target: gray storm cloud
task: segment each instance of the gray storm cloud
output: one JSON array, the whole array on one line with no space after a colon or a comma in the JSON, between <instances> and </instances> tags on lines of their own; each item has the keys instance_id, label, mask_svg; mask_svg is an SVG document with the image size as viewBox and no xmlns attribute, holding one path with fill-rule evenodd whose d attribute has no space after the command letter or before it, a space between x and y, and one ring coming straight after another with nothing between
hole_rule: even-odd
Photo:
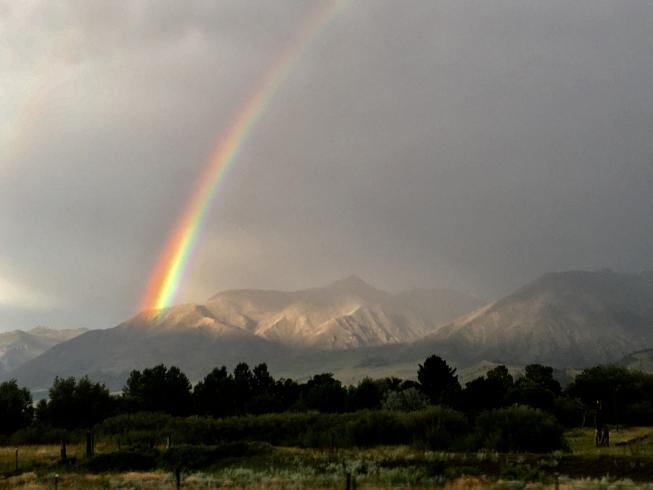
<instances>
[{"instance_id":1,"label":"gray storm cloud","mask_svg":"<svg viewBox=\"0 0 653 490\"><path fill-rule=\"evenodd\" d=\"M643 1L364 1L348 2L295 66L253 131L219 191L185 278L180 301L201 301L218 289L237 287L297 288L323 283L354 272L389 290L415 286L453 287L492 298L550 270L609 267L628 272L652 268L653 98L649 83L653 76L653 5ZM263 72L272 65L317 3L301 1L260 2L236 1L0 2L0 167L0 329L44 324L109 328L135 312L152 266L219 138ZM49 300L38 306L24 299L29 292Z\"/></svg>"}]
</instances>

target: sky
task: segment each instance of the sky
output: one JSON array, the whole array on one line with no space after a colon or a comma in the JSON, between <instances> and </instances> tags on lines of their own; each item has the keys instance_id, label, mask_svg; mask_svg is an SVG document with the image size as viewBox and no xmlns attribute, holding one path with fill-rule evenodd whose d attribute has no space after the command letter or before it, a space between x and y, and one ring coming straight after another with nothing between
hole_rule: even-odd
<instances>
[{"instance_id":1,"label":"sky","mask_svg":"<svg viewBox=\"0 0 653 490\"><path fill-rule=\"evenodd\" d=\"M213 202L179 292L178 302L201 302L219 290L238 288L296 289L321 285L354 273L381 288L393 291L416 287L442 287L463 290L491 300L549 271L610 268L629 273L653 268L653 4L647 0L532 0L347 0L297 61L248 138ZM214 147L257 82L297 35L319 0L136 0L128 2L72 0L0 1L0 331L35 326L107 328L136 314L149 276Z\"/></svg>"}]
</instances>

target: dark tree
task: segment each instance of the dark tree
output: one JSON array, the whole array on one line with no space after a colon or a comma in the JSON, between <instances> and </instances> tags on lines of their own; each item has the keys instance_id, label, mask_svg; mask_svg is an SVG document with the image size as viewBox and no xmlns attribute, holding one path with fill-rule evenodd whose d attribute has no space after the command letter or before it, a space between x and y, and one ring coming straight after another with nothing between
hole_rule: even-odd
<instances>
[{"instance_id":1,"label":"dark tree","mask_svg":"<svg viewBox=\"0 0 653 490\"><path fill-rule=\"evenodd\" d=\"M599 400L609 423L620 423L625 422L643 424L649 424L653 417L653 376L639 372L633 372L622 366L610 365L601 365L583 370L568 387L566 392L569 396L581 400L588 412L594 412Z\"/></svg>"},{"instance_id":2,"label":"dark tree","mask_svg":"<svg viewBox=\"0 0 653 490\"><path fill-rule=\"evenodd\" d=\"M499 408L509 404L509 395L513 387L513 379L505 366L500 365L487 372L485 376L477 378L467 383L465 388L460 395L460 408L465 411L477 412L483 410Z\"/></svg>"},{"instance_id":3,"label":"dark tree","mask_svg":"<svg viewBox=\"0 0 653 490\"><path fill-rule=\"evenodd\" d=\"M476 412L501 407L503 403L502 399L495 396L492 384L484 377L478 377L466 383L465 387L462 391L459 398L459 408L466 412Z\"/></svg>"},{"instance_id":4,"label":"dark tree","mask_svg":"<svg viewBox=\"0 0 653 490\"><path fill-rule=\"evenodd\" d=\"M77 400L80 406L82 415L80 415L78 427L89 427L102 420L112 414L114 407L114 400L109 391L104 384L91 382L88 377L85 376L78 380L75 392Z\"/></svg>"},{"instance_id":5,"label":"dark tree","mask_svg":"<svg viewBox=\"0 0 653 490\"><path fill-rule=\"evenodd\" d=\"M0 434L4 435L8 435L23 427L27 426L32 421L33 415L32 398L30 392L25 388L19 388L15 379L0 384Z\"/></svg>"},{"instance_id":6,"label":"dark tree","mask_svg":"<svg viewBox=\"0 0 653 490\"><path fill-rule=\"evenodd\" d=\"M561 394L561 388L559 382L553 378L553 368L537 364L532 364L525 367L525 375L517 380L515 384L510 397L512 402L537 408L550 412L554 411L556 398Z\"/></svg>"},{"instance_id":7,"label":"dark tree","mask_svg":"<svg viewBox=\"0 0 653 490\"><path fill-rule=\"evenodd\" d=\"M79 409L75 394L76 381L74 377L64 378L56 377L49 391L49 400L43 409L39 409L39 416L42 417L41 421L45 422L57 427L70 428L76 427L76 420Z\"/></svg>"},{"instance_id":8,"label":"dark tree","mask_svg":"<svg viewBox=\"0 0 653 490\"><path fill-rule=\"evenodd\" d=\"M318 410L322 412L343 412L346 407L347 391L342 385L340 381L336 380L330 372L313 376L304 386L305 393L304 397L306 407L310 409Z\"/></svg>"},{"instance_id":9,"label":"dark tree","mask_svg":"<svg viewBox=\"0 0 653 490\"><path fill-rule=\"evenodd\" d=\"M514 381L507 368L503 365L500 365L490 370L486 374L486 379L493 384L497 392L501 393L504 398L507 396L514 383Z\"/></svg>"},{"instance_id":10,"label":"dark tree","mask_svg":"<svg viewBox=\"0 0 653 490\"><path fill-rule=\"evenodd\" d=\"M384 393L383 381L375 381L369 378L365 378L356 386L349 387L349 397L348 410L353 411L369 409L380 409Z\"/></svg>"},{"instance_id":11,"label":"dark tree","mask_svg":"<svg viewBox=\"0 0 653 490\"><path fill-rule=\"evenodd\" d=\"M511 395L511 400L513 404L524 405L540 409L547 412L553 412L555 407L555 397L554 393L547 389L521 377L516 383Z\"/></svg>"},{"instance_id":12,"label":"dark tree","mask_svg":"<svg viewBox=\"0 0 653 490\"><path fill-rule=\"evenodd\" d=\"M267 365L264 363L262 363L256 366L255 366L252 372L252 387L254 391L259 392L265 392L270 393L274 390L275 381L273 377L269 373Z\"/></svg>"},{"instance_id":13,"label":"dark tree","mask_svg":"<svg viewBox=\"0 0 653 490\"><path fill-rule=\"evenodd\" d=\"M252 374L252 395L246 407L248 412L256 414L269 413L283 411L285 407L281 404L277 392L277 386L273 377L271 376L265 363L262 363L254 367Z\"/></svg>"},{"instance_id":14,"label":"dark tree","mask_svg":"<svg viewBox=\"0 0 653 490\"><path fill-rule=\"evenodd\" d=\"M59 427L68 429L79 428L88 428L112 414L115 406L114 400L104 384L91 382L87 376L76 381L74 377L62 378L57 377L49 391L49 401L45 404L38 404L37 413L40 421Z\"/></svg>"},{"instance_id":15,"label":"dark tree","mask_svg":"<svg viewBox=\"0 0 653 490\"><path fill-rule=\"evenodd\" d=\"M556 396L560 395L562 390L560 384L553 376L553 367L537 364L526 365L524 379L525 379L550 391Z\"/></svg>"},{"instance_id":16,"label":"dark tree","mask_svg":"<svg viewBox=\"0 0 653 490\"><path fill-rule=\"evenodd\" d=\"M418 375L418 379L421 391L428 396L432 404L438 404L451 405L454 401L455 397L460 390L460 386L456 374L456 369L449 366L443 359L436 355L432 355L425 360L424 364L419 364Z\"/></svg>"},{"instance_id":17,"label":"dark tree","mask_svg":"<svg viewBox=\"0 0 653 490\"><path fill-rule=\"evenodd\" d=\"M275 391L277 399L284 410L300 410L305 409L305 404L304 406L301 399L302 387L297 382L291 379L281 379L276 382Z\"/></svg>"},{"instance_id":18,"label":"dark tree","mask_svg":"<svg viewBox=\"0 0 653 490\"><path fill-rule=\"evenodd\" d=\"M402 379L395 377L387 377L383 379L383 391L386 392L391 390L393 391L397 391L401 389L405 389L409 386L403 386L404 381ZM413 381L410 382L414 385L411 387L416 387Z\"/></svg>"},{"instance_id":19,"label":"dark tree","mask_svg":"<svg viewBox=\"0 0 653 490\"><path fill-rule=\"evenodd\" d=\"M123 390L123 394L133 409L156 412L162 412L179 416L188 415L191 411L192 405L191 384L186 375L174 366L167 368L163 364L150 368L144 369L142 373L136 370L132 371Z\"/></svg>"},{"instance_id":20,"label":"dark tree","mask_svg":"<svg viewBox=\"0 0 653 490\"><path fill-rule=\"evenodd\" d=\"M216 417L221 417L235 414L234 392L235 386L233 377L228 373L226 367L219 368L215 368L201 381L194 387L193 394L195 413L203 415L210 415Z\"/></svg>"},{"instance_id":21,"label":"dark tree","mask_svg":"<svg viewBox=\"0 0 653 490\"><path fill-rule=\"evenodd\" d=\"M584 369L567 388L567 393L580 399L588 406L594 406L597 400L601 402L603 406L609 406L612 401L614 390L630 391L637 383L636 379L636 374L622 366L610 365L604 365Z\"/></svg>"},{"instance_id":22,"label":"dark tree","mask_svg":"<svg viewBox=\"0 0 653 490\"><path fill-rule=\"evenodd\" d=\"M244 414L248 412L250 401L254 387L254 376L247 363L239 363L234 369L233 373L234 383L234 401L237 414Z\"/></svg>"}]
</instances>

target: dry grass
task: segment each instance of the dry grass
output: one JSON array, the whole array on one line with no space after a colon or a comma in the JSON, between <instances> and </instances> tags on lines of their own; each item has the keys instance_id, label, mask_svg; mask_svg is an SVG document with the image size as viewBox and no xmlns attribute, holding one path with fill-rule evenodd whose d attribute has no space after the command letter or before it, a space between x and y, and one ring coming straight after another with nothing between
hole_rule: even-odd
<instances>
[{"instance_id":1,"label":"dry grass","mask_svg":"<svg viewBox=\"0 0 653 490\"><path fill-rule=\"evenodd\" d=\"M357 475L358 490L378 490L392 488L440 488L444 490L507 489L552 490L556 488L549 475L536 482L497 480L497 473L489 472L493 477L452 473L449 480L439 476L430 476L429 469L438 466L448 469L456 464L464 466L490 468L492 464L500 464L501 455L485 452L465 454L420 451L406 446L340 450L336 455L329 451L292 448L277 448L273 460L239 461L225 467L217 467L207 472L196 472L183 475L183 489L227 488L232 489L302 489L311 490L344 488L344 471ZM19 446L19 466L25 473L0 478L0 489L45 490L54 488L55 472L59 472L58 490L130 489L159 490L175 488L174 475L164 471L87 474L74 467L66 470L57 465L61 448L57 445ZM653 440L646 440L630 448L626 447L595 448L593 429L575 429L567 432L567 440L575 456L582 457L583 463L595 467L602 456L630 456L632 452L644 461L653 460ZM559 480L558 490L607 489L653 489L653 483L634 483L628 480L588 479L572 479L562 476ZM653 439L653 428L636 427L611 432L611 443L630 439L650 433ZM8 475L14 471L15 447L0 448L0 471ZM84 444L67 446L67 456L82 461L84 457ZM96 448L98 453L108 453L118 449L113 443L100 443ZM515 455L513 463L519 465L522 458L532 466L533 462L528 458ZM628 471L620 476L632 476ZM561 453L554 458L565 458Z\"/></svg>"},{"instance_id":2,"label":"dry grass","mask_svg":"<svg viewBox=\"0 0 653 490\"><path fill-rule=\"evenodd\" d=\"M132 472L116 475L84 475L72 474L60 476L58 488L62 490L75 489L86 490L105 489L109 488L118 489L166 490L175 488L172 475L160 472ZM192 490L227 488L231 490L258 490L267 489L272 490L293 489L316 490L339 489L345 488L343 484L323 485L304 484L279 480L242 484L232 484L210 479L210 475L199 473L184 477L182 488ZM422 486L418 488L439 488L443 490L466 490L483 489L506 490L520 489L533 490L555 490L555 484L528 483L517 481L496 481L483 477L470 477L464 476L439 486L435 485ZM588 490L592 489L613 490L639 489L646 490L653 489L653 484L636 484L627 480L614 481L590 479L580 479L572 480L561 478L558 490ZM34 473L27 473L0 481L0 488L5 489L38 490L54 489L54 475L39 477ZM356 487L361 490L386 490L390 488L415 488L407 486L368 484L360 484Z\"/></svg>"},{"instance_id":3,"label":"dry grass","mask_svg":"<svg viewBox=\"0 0 653 490\"><path fill-rule=\"evenodd\" d=\"M24 445L17 447L0 447L0 473L7 473L15 470L15 452L18 448L18 462L19 468L32 468L36 466L53 466L60 460L60 445ZM85 456L85 444L69 444L66 449L68 458L80 460ZM96 452L100 454L118 450L117 444L104 442L96 445Z\"/></svg>"}]
</instances>

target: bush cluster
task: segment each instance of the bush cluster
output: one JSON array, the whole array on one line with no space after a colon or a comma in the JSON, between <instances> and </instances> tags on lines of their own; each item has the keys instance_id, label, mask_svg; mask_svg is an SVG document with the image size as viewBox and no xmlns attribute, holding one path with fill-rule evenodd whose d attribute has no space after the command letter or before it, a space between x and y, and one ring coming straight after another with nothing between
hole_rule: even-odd
<instances>
[{"instance_id":1,"label":"bush cluster","mask_svg":"<svg viewBox=\"0 0 653 490\"><path fill-rule=\"evenodd\" d=\"M144 437L159 440L169 437L179 448L180 454L194 454L192 448L197 448L198 458L207 447L220 447L224 454L231 453L238 456L238 445L257 442L280 446L291 446L321 448L342 448L405 444L429 450L447 450L466 451L480 449L541 452L564 448L563 429L553 417L537 409L526 407L511 407L482 413L472 425L463 413L444 407L436 406L413 412L379 411L361 411L352 413L334 414L313 412L254 415L222 418L196 417L169 417L157 428L153 429L148 420L150 413L114 417L97 426L99 433L106 437L120 437L122 441L134 443ZM253 446L247 446L249 452Z\"/></svg>"}]
</instances>

